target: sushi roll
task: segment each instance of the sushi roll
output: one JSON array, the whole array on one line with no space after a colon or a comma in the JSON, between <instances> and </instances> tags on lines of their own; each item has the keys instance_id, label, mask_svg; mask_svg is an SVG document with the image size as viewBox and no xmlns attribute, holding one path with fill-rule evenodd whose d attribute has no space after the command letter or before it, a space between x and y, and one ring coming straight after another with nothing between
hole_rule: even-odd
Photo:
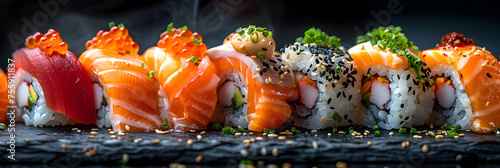
<instances>
[{"instance_id":1,"label":"sushi roll","mask_svg":"<svg viewBox=\"0 0 500 168\"><path fill-rule=\"evenodd\" d=\"M173 23L170 23L166 31L161 34L160 39L155 47L151 47L145 51L142 57L146 65L150 67L156 72L155 77L160 84L159 89L160 115L163 120L169 121L170 127L176 130L187 131L206 129L209 121L213 114L217 101L217 85L219 81L217 74L217 68L213 62L206 55L207 48L200 34L194 33L186 27L180 28L173 28Z\"/></svg>"},{"instance_id":2,"label":"sushi roll","mask_svg":"<svg viewBox=\"0 0 500 168\"><path fill-rule=\"evenodd\" d=\"M8 88L7 77L3 70L1 68L0 70L0 123L8 123L6 122L10 119L7 116L9 103L8 96Z\"/></svg>"},{"instance_id":3,"label":"sushi roll","mask_svg":"<svg viewBox=\"0 0 500 168\"><path fill-rule=\"evenodd\" d=\"M12 54L16 65L16 91L17 119L23 121L27 125L31 125L35 127L67 125L78 124L91 124L95 123L94 95L91 81L89 76L75 55L67 49L68 47L67 43L62 40L57 31L51 29L45 34L37 33L27 38L26 43L26 48L22 48L16 51Z\"/></svg>"},{"instance_id":4,"label":"sushi roll","mask_svg":"<svg viewBox=\"0 0 500 168\"><path fill-rule=\"evenodd\" d=\"M158 113L158 83L153 76L156 74L142 61L137 53L139 49L138 44L133 41L126 28L121 24L116 26L111 22L109 31L99 31L96 37L86 43L87 50L78 58L91 77L93 92L95 95L95 102L92 106L96 115L94 119L98 127L112 127L114 131L125 132L137 132L152 131L159 129L162 122Z\"/></svg>"},{"instance_id":5,"label":"sushi roll","mask_svg":"<svg viewBox=\"0 0 500 168\"><path fill-rule=\"evenodd\" d=\"M422 124L427 120L429 115L432 110L432 103L423 102L434 98L432 92L429 88L431 84L427 76L430 73L428 68L423 68L422 64L416 52L418 48L404 36L400 27L389 26L376 28L369 32L363 36L358 36L357 45L349 49L348 52L356 64L355 66L361 76L361 87L362 103L370 115L367 117L363 117L361 123L368 125L378 124L381 128L388 129L397 129L406 126L412 126L414 122Z\"/></svg>"},{"instance_id":6,"label":"sushi roll","mask_svg":"<svg viewBox=\"0 0 500 168\"><path fill-rule=\"evenodd\" d=\"M290 70L281 62L281 58L274 56L275 46L275 42L272 37L272 33L265 28L250 25L248 28L238 28L235 33L230 34L224 41L223 45L209 49L207 53L210 58L220 70L219 74L220 80L218 87L218 101L216 113L224 119L226 125L243 127L253 131L264 131L265 128L270 129L278 128L286 122L290 116L291 112L291 108L288 102L294 99L297 99L298 95L295 90L294 73Z\"/></svg>"},{"instance_id":7,"label":"sushi roll","mask_svg":"<svg viewBox=\"0 0 500 168\"><path fill-rule=\"evenodd\" d=\"M451 125L461 125L462 129L471 129L475 132L480 133L490 133L496 128L500 128L500 88L500 66L497 62L497 59L487 50L476 45L472 39L464 37L464 35L459 33L453 32L442 37L442 42L433 49L424 50L421 55L421 59L433 70L435 81L434 89L436 96L436 101L434 106L439 115L445 117L445 122Z\"/></svg>"},{"instance_id":8,"label":"sushi roll","mask_svg":"<svg viewBox=\"0 0 500 168\"><path fill-rule=\"evenodd\" d=\"M357 107L361 99L359 92L361 81L357 71L354 67L355 63L350 56L340 49L340 39L334 36L329 36L324 32L319 29L311 28L304 33L305 37L290 45L286 45L280 51L282 60L289 69L294 71L295 75L295 80L299 94L299 101L291 102L295 107L290 118L290 123L304 128L313 129L320 129L330 127L346 126L355 123L357 116Z\"/></svg>"}]
</instances>

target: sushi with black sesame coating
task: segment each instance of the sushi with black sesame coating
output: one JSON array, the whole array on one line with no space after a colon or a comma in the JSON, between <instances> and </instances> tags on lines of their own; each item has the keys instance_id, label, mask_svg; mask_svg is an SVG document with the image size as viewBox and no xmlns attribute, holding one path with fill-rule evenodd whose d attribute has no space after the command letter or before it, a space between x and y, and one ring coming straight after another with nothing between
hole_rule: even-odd
<instances>
[{"instance_id":1,"label":"sushi with black sesame coating","mask_svg":"<svg viewBox=\"0 0 500 168\"><path fill-rule=\"evenodd\" d=\"M329 36L324 32L319 29L311 28L304 33L304 38L298 38L296 43L284 46L280 51L281 58L288 68L294 71L295 75L296 83L299 94L299 101L292 102L294 109L289 120L291 124L310 129L319 129L331 127L345 126L353 124L358 116L356 111L361 99L359 92L360 84L360 79L351 57L340 48L340 39L334 36Z\"/></svg>"},{"instance_id":2,"label":"sushi with black sesame coating","mask_svg":"<svg viewBox=\"0 0 500 168\"><path fill-rule=\"evenodd\" d=\"M400 27L389 26L376 28L362 36L358 36L357 45L350 48L348 52L355 62L360 75L362 75L361 85L362 104L370 115L367 117L363 117L361 123L368 126L376 124L385 129L397 129L404 126L408 127L422 124L427 120L432 110L432 103L427 102L432 100L434 96L429 88L433 84L427 77L430 72L428 68L423 66L418 56L418 48L410 41L406 37L402 32Z\"/></svg>"}]
</instances>

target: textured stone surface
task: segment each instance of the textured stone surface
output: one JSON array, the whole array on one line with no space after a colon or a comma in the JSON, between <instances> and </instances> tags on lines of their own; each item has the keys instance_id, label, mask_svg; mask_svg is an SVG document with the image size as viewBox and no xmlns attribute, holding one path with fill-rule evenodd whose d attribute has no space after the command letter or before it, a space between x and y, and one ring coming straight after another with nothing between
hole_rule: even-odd
<instances>
[{"instance_id":1,"label":"textured stone surface","mask_svg":"<svg viewBox=\"0 0 500 168\"><path fill-rule=\"evenodd\" d=\"M399 134L396 129L391 131L381 130L380 137L374 137L372 128L354 129L359 132L370 131L371 133L358 139L351 135L334 133L330 136L327 135L331 129L311 133L311 130L301 130L301 134L286 136L288 140L280 140L266 136L261 140L257 140L246 147L242 140L260 137L263 133L254 133L254 135L238 136L221 134L220 130L207 130L200 140L196 137L201 133L174 133L159 135L153 132L147 133L128 133L124 136L115 135L117 139L111 139L107 129L100 129L94 139L88 139L93 126L71 126L52 128L34 128L18 123L16 127L16 149L15 162L7 159L9 152L5 149L9 147L5 142L9 141L10 131L0 130L0 162L21 165L75 166L80 165L111 165L116 166L124 153L129 155L129 165L161 165L166 166L172 163L181 163L191 165L196 165L196 157L203 156L199 164L224 165L236 165L242 160L252 160L256 165L259 160L267 164L273 163L278 165L287 162L305 165L319 165L343 161L351 165L369 163L395 165L411 165L434 164L483 163L499 164L500 158L500 135L491 134L483 135L462 131L466 136L455 139L446 136L443 140L421 134L423 139L414 139L412 134ZM86 147L90 150L97 146L97 154L89 157L81 150ZM409 141L410 145L404 149L401 145L403 141ZM428 152L422 153L423 144L428 144ZM274 148L278 148L278 156L273 156L272 152ZM160 139L159 144L151 144L154 139ZM246 150L247 156L243 158L241 150ZM262 148L267 149L267 155L262 155ZM134 143L134 139L142 139L140 143ZM187 139L192 139L192 145L187 144ZM78 133L72 128L79 128L82 132ZM317 151L313 146L313 141L317 143ZM394 136L388 136L389 132L394 132ZM339 128L339 130L347 131L347 128ZM462 157L461 161L457 161L457 157ZM66 149L61 148L64 142ZM371 140L371 145L366 144ZM429 128L418 128L422 130Z\"/></svg>"}]
</instances>

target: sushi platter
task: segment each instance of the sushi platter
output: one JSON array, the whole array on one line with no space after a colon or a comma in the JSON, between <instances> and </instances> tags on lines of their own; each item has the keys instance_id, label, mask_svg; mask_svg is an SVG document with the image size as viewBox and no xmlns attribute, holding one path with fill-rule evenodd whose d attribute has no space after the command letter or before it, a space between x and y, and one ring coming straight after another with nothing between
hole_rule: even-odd
<instances>
[{"instance_id":1,"label":"sushi platter","mask_svg":"<svg viewBox=\"0 0 500 168\"><path fill-rule=\"evenodd\" d=\"M316 27L301 30L293 41L280 41L281 47L277 43L277 33L265 26L252 23L237 26L215 43L206 39L194 28L172 22L162 26L164 31L154 36L155 45L145 46L134 40L134 29L130 29L124 24L111 21L83 45L85 49L81 54L74 54L68 46L74 41L64 39L57 26L49 28L46 33L37 32L26 37L24 45L18 48L7 58L8 67L0 70L0 161L15 167L24 166L99 166L240 167L331 167L361 167L365 164L396 167L408 166L425 167L444 165L462 166L500 164L500 64L495 56L471 35L453 31L433 38L442 40L431 48L419 48L399 25L377 26L355 37L355 45L345 46L335 34Z\"/></svg>"}]
</instances>

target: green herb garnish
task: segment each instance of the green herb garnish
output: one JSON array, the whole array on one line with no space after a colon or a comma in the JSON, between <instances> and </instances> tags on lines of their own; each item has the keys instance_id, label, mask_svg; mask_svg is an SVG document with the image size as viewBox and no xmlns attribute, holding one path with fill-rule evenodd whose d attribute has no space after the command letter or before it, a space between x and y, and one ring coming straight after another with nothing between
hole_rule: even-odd
<instances>
[{"instance_id":1,"label":"green herb garnish","mask_svg":"<svg viewBox=\"0 0 500 168\"><path fill-rule=\"evenodd\" d=\"M242 27L240 27L234 31L241 36L242 35L246 32L245 31Z\"/></svg>"},{"instance_id":2,"label":"green herb garnish","mask_svg":"<svg viewBox=\"0 0 500 168\"><path fill-rule=\"evenodd\" d=\"M335 72L338 73L336 74L341 73L341 67L339 66L337 68L336 66Z\"/></svg>"},{"instance_id":3,"label":"green herb garnish","mask_svg":"<svg viewBox=\"0 0 500 168\"><path fill-rule=\"evenodd\" d=\"M430 136L434 136L432 137L436 136L436 133L432 131L428 131L428 135Z\"/></svg>"},{"instance_id":4,"label":"green herb garnish","mask_svg":"<svg viewBox=\"0 0 500 168\"><path fill-rule=\"evenodd\" d=\"M2 123L0 123L0 130L2 130L6 129L6 124Z\"/></svg>"},{"instance_id":5,"label":"green herb garnish","mask_svg":"<svg viewBox=\"0 0 500 168\"><path fill-rule=\"evenodd\" d=\"M198 66L199 64L196 57L194 56L192 56L192 57L188 59L188 61L193 62L195 66Z\"/></svg>"},{"instance_id":6,"label":"green herb garnish","mask_svg":"<svg viewBox=\"0 0 500 168\"><path fill-rule=\"evenodd\" d=\"M196 38L193 38L193 42L195 42L197 44L201 44L202 42L202 41Z\"/></svg>"},{"instance_id":7,"label":"green herb garnish","mask_svg":"<svg viewBox=\"0 0 500 168\"><path fill-rule=\"evenodd\" d=\"M372 129L375 130L379 129L380 127L376 124L372 126Z\"/></svg>"},{"instance_id":8,"label":"green herb garnish","mask_svg":"<svg viewBox=\"0 0 500 168\"><path fill-rule=\"evenodd\" d=\"M336 133L337 131L338 133L338 129L337 128L333 128L332 132Z\"/></svg>"},{"instance_id":9,"label":"green herb garnish","mask_svg":"<svg viewBox=\"0 0 500 168\"><path fill-rule=\"evenodd\" d=\"M238 126L237 130L241 132L245 131L245 129L243 127L239 126Z\"/></svg>"},{"instance_id":10,"label":"green herb garnish","mask_svg":"<svg viewBox=\"0 0 500 168\"><path fill-rule=\"evenodd\" d=\"M170 33L173 27L173 22L170 22L172 23L168 24L166 31L168 33Z\"/></svg>"},{"instance_id":11,"label":"green herb garnish","mask_svg":"<svg viewBox=\"0 0 500 168\"><path fill-rule=\"evenodd\" d=\"M493 133L495 133L499 131L500 131L500 128L495 128L493 131Z\"/></svg>"},{"instance_id":12,"label":"green herb garnish","mask_svg":"<svg viewBox=\"0 0 500 168\"><path fill-rule=\"evenodd\" d=\"M405 134L407 131L407 129L405 128L400 128L399 131L400 134Z\"/></svg>"},{"instance_id":13,"label":"green herb garnish","mask_svg":"<svg viewBox=\"0 0 500 168\"><path fill-rule=\"evenodd\" d=\"M265 128L264 131L264 133L270 134L274 134L276 132L274 131L276 130L272 129Z\"/></svg>"},{"instance_id":14,"label":"green herb garnish","mask_svg":"<svg viewBox=\"0 0 500 168\"><path fill-rule=\"evenodd\" d=\"M217 129L216 130L220 129L221 124L219 123L216 123L212 124L213 129Z\"/></svg>"},{"instance_id":15,"label":"green herb garnish","mask_svg":"<svg viewBox=\"0 0 500 168\"><path fill-rule=\"evenodd\" d=\"M358 44L366 42L370 42L372 46L377 46L381 49L386 49L392 51L392 52L401 56L406 56L408 59L408 66L415 69L417 75L417 79L421 79L427 82L428 78L424 78L420 75L420 71L422 68L422 63L420 59L420 52L418 57L413 56L411 50L415 51L419 51L419 48L413 44L413 42L408 40L406 36L402 32L402 28L398 26L396 27L391 25L386 27L381 26L377 28L372 29L372 31L368 32L364 35L358 36L356 43Z\"/></svg>"},{"instance_id":16,"label":"green herb garnish","mask_svg":"<svg viewBox=\"0 0 500 168\"><path fill-rule=\"evenodd\" d=\"M453 138L455 138L453 137L460 135L455 131L447 131L447 135Z\"/></svg>"},{"instance_id":17,"label":"green herb garnish","mask_svg":"<svg viewBox=\"0 0 500 168\"><path fill-rule=\"evenodd\" d=\"M373 77L372 76L369 72L367 75L367 78Z\"/></svg>"},{"instance_id":18,"label":"green herb garnish","mask_svg":"<svg viewBox=\"0 0 500 168\"><path fill-rule=\"evenodd\" d=\"M447 131L459 131L461 130L461 126L459 125L448 125L447 123L442 126L441 127L442 130Z\"/></svg>"},{"instance_id":19,"label":"green herb garnish","mask_svg":"<svg viewBox=\"0 0 500 168\"><path fill-rule=\"evenodd\" d=\"M121 23L116 26L118 27L122 30L125 28L123 23Z\"/></svg>"},{"instance_id":20,"label":"green herb garnish","mask_svg":"<svg viewBox=\"0 0 500 168\"><path fill-rule=\"evenodd\" d=\"M153 78L154 77L154 73L157 73L155 71L151 70L151 71L147 73L147 75L149 78Z\"/></svg>"},{"instance_id":21,"label":"green herb garnish","mask_svg":"<svg viewBox=\"0 0 500 168\"><path fill-rule=\"evenodd\" d=\"M110 29L111 29L115 26L115 22L109 22L108 24Z\"/></svg>"},{"instance_id":22,"label":"green herb garnish","mask_svg":"<svg viewBox=\"0 0 500 168\"><path fill-rule=\"evenodd\" d=\"M353 128L354 127L349 127L348 130L351 135L354 131Z\"/></svg>"},{"instance_id":23,"label":"green herb garnish","mask_svg":"<svg viewBox=\"0 0 500 168\"><path fill-rule=\"evenodd\" d=\"M378 137L379 135L380 137L380 131L378 130L377 129L374 133L374 135Z\"/></svg>"},{"instance_id":24,"label":"green herb garnish","mask_svg":"<svg viewBox=\"0 0 500 168\"><path fill-rule=\"evenodd\" d=\"M417 133L417 129L415 128L411 128L410 133L412 134L416 134Z\"/></svg>"},{"instance_id":25,"label":"green herb garnish","mask_svg":"<svg viewBox=\"0 0 500 168\"><path fill-rule=\"evenodd\" d=\"M168 121L163 121L161 125L163 127L169 126L168 125Z\"/></svg>"},{"instance_id":26,"label":"green herb garnish","mask_svg":"<svg viewBox=\"0 0 500 168\"><path fill-rule=\"evenodd\" d=\"M298 42L309 43L313 43L320 46L330 46L336 48L340 47L341 44L340 43L341 39L335 36L330 36L323 32L319 28L317 29L313 27L311 27L311 28L304 32L304 37L299 37L295 40Z\"/></svg>"},{"instance_id":27,"label":"green herb garnish","mask_svg":"<svg viewBox=\"0 0 500 168\"><path fill-rule=\"evenodd\" d=\"M261 51L262 52L258 52L257 57L259 59L263 61L266 61L267 59L264 55L265 53Z\"/></svg>"},{"instance_id":28,"label":"green herb garnish","mask_svg":"<svg viewBox=\"0 0 500 168\"><path fill-rule=\"evenodd\" d=\"M294 127L292 127L290 131L291 132L296 134L300 134L300 130L299 130Z\"/></svg>"},{"instance_id":29,"label":"green herb garnish","mask_svg":"<svg viewBox=\"0 0 500 168\"><path fill-rule=\"evenodd\" d=\"M336 111L335 114L331 117L340 124L342 120L342 118Z\"/></svg>"},{"instance_id":30,"label":"green herb garnish","mask_svg":"<svg viewBox=\"0 0 500 168\"><path fill-rule=\"evenodd\" d=\"M182 30L187 30L189 28L185 25L180 28Z\"/></svg>"},{"instance_id":31,"label":"green herb garnish","mask_svg":"<svg viewBox=\"0 0 500 168\"><path fill-rule=\"evenodd\" d=\"M465 54L461 55L464 57L467 57L467 55Z\"/></svg>"},{"instance_id":32,"label":"green herb garnish","mask_svg":"<svg viewBox=\"0 0 500 168\"><path fill-rule=\"evenodd\" d=\"M229 126L225 126L227 127L222 128L222 133L225 134L229 134L234 135L236 132L236 130Z\"/></svg>"}]
</instances>

